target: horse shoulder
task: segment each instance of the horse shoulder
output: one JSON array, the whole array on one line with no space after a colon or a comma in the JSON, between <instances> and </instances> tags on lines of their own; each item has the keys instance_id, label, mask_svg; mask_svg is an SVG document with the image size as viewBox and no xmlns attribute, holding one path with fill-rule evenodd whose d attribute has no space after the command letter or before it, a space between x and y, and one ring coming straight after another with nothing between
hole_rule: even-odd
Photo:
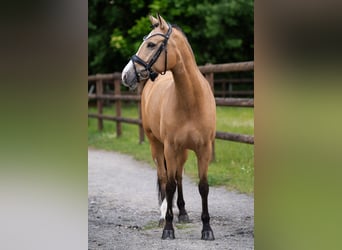
<instances>
[{"instance_id":1,"label":"horse shoulder","mask_svg":"<svg viewBox=\"0 0 342 250\"><path fill-rule=\"evenodd\" d=\"M142 97L142 120L144 129L149 133L152 133L154 137L155 137L162 141L162 136L160 131L161 129L160 123L161 124L163 109L167 104L164 103L168 101L168 90L172 84L173 79L171 74L167 73L166 75L160 75L154 82L150 81L147 82L143 90Z\"/></svg>"}]
</instances>

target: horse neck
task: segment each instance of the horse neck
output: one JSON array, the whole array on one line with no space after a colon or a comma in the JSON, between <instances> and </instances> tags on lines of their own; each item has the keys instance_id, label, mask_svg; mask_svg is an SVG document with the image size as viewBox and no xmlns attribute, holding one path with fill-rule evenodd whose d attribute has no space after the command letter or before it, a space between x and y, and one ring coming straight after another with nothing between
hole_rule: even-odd
<instances>
[{"instance_id":1,"label":"horse neck","mask_svg":"<svg viewBox=\"0 0 342 250\"><path fill-rule=\"evenodd\" d=\"M178 56L176 66L172 70L173 75L175 83L176 92L179 97L178 100L179 104L183 104L187 107L190 107L194 105L198 108L203 96L201 89L200 82L203 81L203 77L200 72L198 68L192 51L190 46L184 37L184 42L183 46L178 46Z\"/></svg>"}]
</instances>

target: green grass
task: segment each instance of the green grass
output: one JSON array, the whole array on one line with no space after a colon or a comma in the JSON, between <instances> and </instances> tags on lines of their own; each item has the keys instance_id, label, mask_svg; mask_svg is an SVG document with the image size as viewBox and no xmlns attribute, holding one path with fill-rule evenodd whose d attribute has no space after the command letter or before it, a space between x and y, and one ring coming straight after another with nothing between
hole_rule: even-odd
<instances>
[{"instance_id":1,"label":"green grass","mask_svg":"<svg viewBox=\"0 0 342 250\"><path fill-rule=\"evenodd\" d=\"M216 140L215 145L216 157L216 161L210 164L208 174L209 185L214 186L226 186L228 189L250 194L254 192L254 145L220 140ZM139 144L139 137L138 126L129 124L122 123L122 136L117 138L116 133L115 122L104 120L104 128L102 132L97 131L97 119L88 118L88 145L91 147L116 151L132 155L135 159L147 162L151 164L151 166L155 167L151 157L149 145L147 138L145 138L145 143ZM217 107L217 131L240 133L254 135L254 110L250 108L224 107ZM189 150L189 157L185 165L185 173L192 178L197 180L197 161L194 153ZM136 105L127 105L123 105L122 113L122 117L138 118L138 113ZM114 107L104 108L104 114L114 114ZM89 108L89 113L96 113L96 108Z\"/></svg>"}]
</instances>

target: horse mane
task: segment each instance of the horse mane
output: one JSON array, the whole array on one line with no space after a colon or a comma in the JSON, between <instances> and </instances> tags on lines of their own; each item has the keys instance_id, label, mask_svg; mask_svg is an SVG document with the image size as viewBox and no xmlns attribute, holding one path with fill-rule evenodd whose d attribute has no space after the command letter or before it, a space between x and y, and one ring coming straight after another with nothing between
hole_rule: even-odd
<instances>
[{"instance_id":1,"label":"horse mane","mask_svg":"<svg viewBox=\"0 0 342 250\"><path fill-rule=\"evenodd\" d=\"M176 24L171 24L171 28L172 27L176 29L181 32L184 36L186 38L187 38L185 34L181 28L182 27L180 27ZM152 24L150 27L152 30L158 27L159 25L159 23L154 23L156 24Z\"/></svg>"},{"instance_id":2,"label":"horse mane","mask_svg":"<svg viewBox=\"0 0 342 250\"><path fill-rule=\"evenodd\" d=\"M176 24L171 24L171 26L179 31L183 34L186 39L187 39L187 37L183 30L180 28L182 27L180 27Z\"/></svg>"},{"instance_id":3,"label":"horse mane","mask_svg":"<svg viewBox=\"0 0 342 250\"><path fill-rule=\"evenodd\" d=\"M195 56L193 52L192 48L185 33L184 32L181 27L176 24L171 24L171 27L174 28L182 33L185 39L190 50L195 61L196 62ZM151 25L151 28L152 30L158 27L159 25L159 23L154 23L156 24Z\"/></svg>"},{"instance_id":4,"label":"horse mane","mask_svg":"<svg viewBox=\"0 0 342 250\"><path fill-rule=\"evenodd\" d=\"M176 24L171 24L171 26L182 33L190 50L195 61L196 62L194 53L193 52L192 48L188 40L186 35L182 29Z\"/></svg>"}]
</instances>

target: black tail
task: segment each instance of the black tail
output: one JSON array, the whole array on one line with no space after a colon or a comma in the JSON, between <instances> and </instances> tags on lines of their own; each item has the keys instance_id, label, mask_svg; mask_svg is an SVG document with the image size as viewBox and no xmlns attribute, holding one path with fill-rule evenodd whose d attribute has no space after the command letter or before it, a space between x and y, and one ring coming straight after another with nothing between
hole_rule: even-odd
<instances>
[{"instance_id":1,"label":"black tail","mask_svg":"<svg viewBox=\"0 0 342 250\"><path fill-rule=\"evenodd\" d=\"M157 182L158 198L159 204L160 206L162 202L165 197L165 193L163 194L162 192L160 180L157 175ZM164 165L166 170L167 170L167 166L166 161L164 156Z\"/></svg>"},{"instance_id":2,"label":"black tail","mask_svg":"<svg viewBox=\"0 0 342 250\"><path fill-rule=\"evenodd\" d=\"M160 181L157 175L157 183L158 197L159 206L160 206L162 202L161 195L161 188Z\"/></svg>"}]
</instances>

